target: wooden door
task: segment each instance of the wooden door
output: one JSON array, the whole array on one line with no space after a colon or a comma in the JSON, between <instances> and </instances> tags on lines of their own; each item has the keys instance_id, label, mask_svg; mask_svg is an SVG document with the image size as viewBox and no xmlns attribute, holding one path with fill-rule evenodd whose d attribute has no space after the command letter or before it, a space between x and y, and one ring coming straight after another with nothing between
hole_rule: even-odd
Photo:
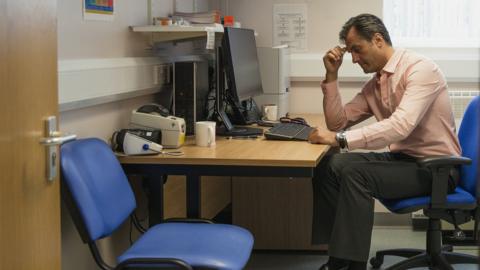
<instances>
[{"instance_id":1,"label":"wooden door","mask_svg":"<svg viewBox=\"0 0 480 270\"><path fill-rule=\"evenodd\" d=\"M60 269L61 256L59 176L52 182L48 181L46 175L46 147L39 144L40 137L44 137L44 119L49 116L58 116L57 77L57 43L56 10L57 0L0 0L0 165L0 269L42 269L55 270Z\"/></svg>"}]
</instances>

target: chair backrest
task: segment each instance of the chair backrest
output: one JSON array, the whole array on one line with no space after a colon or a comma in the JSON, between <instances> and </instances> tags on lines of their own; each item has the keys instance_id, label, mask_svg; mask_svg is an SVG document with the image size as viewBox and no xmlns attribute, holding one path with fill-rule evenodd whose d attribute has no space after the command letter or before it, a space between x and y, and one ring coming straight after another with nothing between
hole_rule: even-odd
<instances>
[{"instance_id":1,"label":"chair backrest","mask_svg":"<svg viewBox=\"0 0 480 270\"><path fill-rule=\"evenodd\" d=\"M462 166L461 171L461 175L460 186L477 198L476 189L477 182L479 175L479 164L480 138L479 134L480 126L480 96L476 96L469 104L464 114L459 131L459 138L462 150L462 156L470 158L473 163L469 166Z\"/></svg>"},{"instance_id":2,"label":"chair backrest","mask_svg":"<svg viewBox=\"0 0 480 270\"><path fill-rule=\"evenodd\" d=\"M135 198L126 176L123 171L117 159L107 144L99 139L90 138L73 141L62 145L60 152L62 177L62 185L66 185L76 207L82 223L86 230L91 242L109 235L124 222L136 207Z\"/></svg>"}]
</instances>

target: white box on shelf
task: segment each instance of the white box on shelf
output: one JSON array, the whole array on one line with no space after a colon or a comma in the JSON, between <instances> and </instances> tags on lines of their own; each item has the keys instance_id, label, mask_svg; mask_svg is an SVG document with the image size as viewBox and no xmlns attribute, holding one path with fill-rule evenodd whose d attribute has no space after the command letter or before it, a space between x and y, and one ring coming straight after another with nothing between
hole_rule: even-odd
<instances>
[{"instance_id":1,"label":"white box on shelf","mask_svg":"<svg viewBox=\"0 0 480 270\"><path fill-rule=\"evenodd\" d=\"M287 45L271 47L258 47L257 50L261 76L262 80L263 92L266 94L281 94L287 92L290 86L290 60L289 49Z\"/></svg>"}]
</instances>

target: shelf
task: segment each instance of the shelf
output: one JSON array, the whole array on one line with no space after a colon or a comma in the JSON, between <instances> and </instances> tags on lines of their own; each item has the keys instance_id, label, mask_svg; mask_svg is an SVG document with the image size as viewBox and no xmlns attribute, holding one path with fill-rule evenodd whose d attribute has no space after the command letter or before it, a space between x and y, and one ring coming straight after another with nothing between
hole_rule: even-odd
<instances>
[{"instance_id":1,"label":"shelf","mask_svg":"<svg viewBox=\"0 0 480 270\"><path fill-rule=\"evenodd\" d=\"M140 26L132 26L131 28L133 32L151 33L153 38L153 42L170 41L193 38L207 36L207 32L222 33L224 32L223 26L220 24L207 24L205 25L179 26L160 26L156 25Z\"/></svg>"}]
</instances>

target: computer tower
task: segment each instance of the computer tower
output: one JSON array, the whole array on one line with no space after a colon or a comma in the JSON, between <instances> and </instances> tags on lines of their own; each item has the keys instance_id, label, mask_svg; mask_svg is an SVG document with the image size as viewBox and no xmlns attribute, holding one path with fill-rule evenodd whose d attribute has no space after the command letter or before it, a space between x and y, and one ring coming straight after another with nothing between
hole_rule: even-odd
<instances>
[{"instance_id":1,"label":"computer tower","mask_svg":"<svg viewBox=\"0 0 480 270\"><path fill-rule=\"evenodd\" d=\"M194 134L195 122L206 120L208 112L208 102L209 84L208 61L194 61L192 62L175 62L173 65L173 114L184 119L186 123L186 134L190 135Z\"/></svg>"},{"instance_id":2,"label":"computer tower","mask_svg":"<svg viewBox=\"0 0 480 270\"><path fill-rule=\"evenodd\" d=\"M257 47L257 51L260 68L261 77L264 94L283 94L289 91L290 85L290 52L288 46L284 45L273 47Z\"/></svg>"},{"instance_id":3,"label":"computer tower","mask_svg":"<svg viewBox=\"0 0 480 270\"><path fill-rule=\"evenodd\" d=\"M290 84L290 64L289 60L290 56L289 48L285 45L281 46L271 47L258 47L257 50L260 68L263 90L264 95L255 96L254 99L260 108L266 104L273 104L277 105L278 111L277 113L278 117L283 117L290 111L290 96L289 92Z\"/></svg>"}]
</instances>

